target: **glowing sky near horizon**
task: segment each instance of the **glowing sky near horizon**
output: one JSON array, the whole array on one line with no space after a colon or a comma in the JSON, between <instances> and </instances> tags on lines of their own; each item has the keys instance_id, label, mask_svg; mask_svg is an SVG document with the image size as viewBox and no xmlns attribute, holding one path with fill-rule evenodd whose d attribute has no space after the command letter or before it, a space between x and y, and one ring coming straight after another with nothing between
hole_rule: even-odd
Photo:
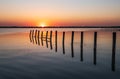
<instances>
[{"instance_id":1,"label":"glowing sky near horizon","mask_svg":"<svg viewBox=\"0 0 120 79\"><path fill-rule=\"evenodd\" d=\"M65 25L120 25L120 0L0 0L0 26L7 25L21 25L19 26L24 25L37 25L44 22L47 25L51 25L49 26L56 25L54 26Z\"/></svg>"}]
</instances>

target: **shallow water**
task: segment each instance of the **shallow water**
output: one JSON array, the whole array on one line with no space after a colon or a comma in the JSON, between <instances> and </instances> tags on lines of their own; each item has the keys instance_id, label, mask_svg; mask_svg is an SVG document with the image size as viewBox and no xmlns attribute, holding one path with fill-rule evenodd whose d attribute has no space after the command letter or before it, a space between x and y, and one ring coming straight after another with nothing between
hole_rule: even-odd
<instances>
[{"instance_id":1,"label":"shallow water","mask_svg":"<svg viewBox=\"0 0 120 79\"><path fill-rule=\"evenodd\" d=\"M120 36L119 38L120 32L114 30L114 32L106 29L76 29L45 29L43 28L41 29L0 29L0 79L57 79L87 79L116 79L120 79ZM116 40L116 44L114 44L113 40ZM113 53L112 51L115 47L115 51ZM82 34L83 32L83 39L82 38L81 32ZM63 35L63 31L64 33L66 35ZM46 34L47 32L48 30L48 34ZM83 40L82 44L81 40ZM96 32L96 37L95 35ZM73 41L72 39L73 36ZM96 45L95 43L96 40ZM115 45L116 47L113 46Z\"/></svg>"}]
</instances>

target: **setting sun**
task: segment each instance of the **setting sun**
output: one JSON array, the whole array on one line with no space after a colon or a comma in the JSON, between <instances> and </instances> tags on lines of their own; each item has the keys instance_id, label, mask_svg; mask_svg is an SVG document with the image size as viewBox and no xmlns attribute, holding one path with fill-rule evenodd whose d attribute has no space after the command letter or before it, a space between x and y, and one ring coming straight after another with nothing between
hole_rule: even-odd
<instances>
[{"instance_id":1,"label":"setting sun","mask_svg":"<svg viewBox=\"0 0 120 79\"><path fill-rule=\"evenodd\" d=\"M45 23L41 23L37 26L41 27L45 27L47 25Z\"/></svg>"}]
</instances>

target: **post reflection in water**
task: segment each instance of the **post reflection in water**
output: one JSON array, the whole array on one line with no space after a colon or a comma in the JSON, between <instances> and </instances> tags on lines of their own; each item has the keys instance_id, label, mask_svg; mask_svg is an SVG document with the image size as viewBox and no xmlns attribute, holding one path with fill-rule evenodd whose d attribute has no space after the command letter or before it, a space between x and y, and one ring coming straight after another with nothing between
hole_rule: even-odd
<instances>
[{"instance_id":1,"label":"post reflection in water","mask_svg":"<svg viewBox=\"0 0 120 79\"><path fill-rule=\"evenodd\" d=\"M54 32L50 31L50 35L48 31L46 31L46 33L45 38L43 34L45 32L38 30L33 31L35 30L30 30L29 39L30 37L30 43L31 41L34 45L34 42L36 42L36 44L40 45L40 38L41 40L41 45L43 46L44 45L43 42L44 40L46 42L46 46L48 49L48 43L50 43L50 49L52 50L53 49L52 44L52 33ZM112 44L112 51L111 66L111 70L114 71L115 71L115 60L116 46L116 32L113 32L112 35L112 41L113 39ZM96 65L97 63L97 39L98 33L96 32L94 32L94 40L93 55L93 64ZM81 49L80 54L80 59L83 63L83 44L84 38L83 40L84 36L84 32L80 32L81 34L80 49ZM74 55L74 37L75 33L76 32L72 31L71 40L71 56L73 59ZM62 32L63 36L62 34L62 42L63 54L65 54L65 35L66 37L65 32ZM58 48L57 45L58 32L56 30L55 33L55 52L59 51L56 49ZM40 31L41 33L41 38L40 35Z\"/></svg>"}]
</instances>

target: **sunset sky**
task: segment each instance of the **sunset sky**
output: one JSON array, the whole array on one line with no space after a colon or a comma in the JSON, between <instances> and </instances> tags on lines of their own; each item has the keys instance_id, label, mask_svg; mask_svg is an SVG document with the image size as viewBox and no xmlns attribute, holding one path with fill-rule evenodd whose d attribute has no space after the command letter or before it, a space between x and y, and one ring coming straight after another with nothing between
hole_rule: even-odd
<instances>
[{"instance_id":1,"label":"sunset sky","mask_svg":"<svg viewBox=\"0 0 120 79\"><path fill-rule=\"evenodd\" d=\"M120 25L120 0L0 0L0 26L37 26L41 25L54 26L73 26L71 25L79 26L83 26L100 25L107 26Z\"/></svg>"}]
</instances>

